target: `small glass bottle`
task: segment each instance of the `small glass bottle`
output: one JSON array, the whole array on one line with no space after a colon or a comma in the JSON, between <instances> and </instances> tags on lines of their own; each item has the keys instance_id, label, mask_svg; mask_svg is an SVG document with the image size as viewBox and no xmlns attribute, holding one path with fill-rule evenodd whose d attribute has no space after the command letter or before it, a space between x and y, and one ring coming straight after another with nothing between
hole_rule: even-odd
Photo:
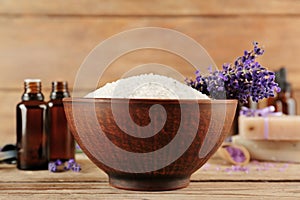
<instances>
[{"instance_id":1,"label":"small glass bottle","mask_svg":"<svg viewBox=\"0 0 300 200\"><path fill-rule=\"evenodd\" d=\"M45 127L46 119L46 113L47 105L44 101L44 97L41 91L41 81L38 79L24 79L24 88L25 90L22 96L22 101L18 104L16 108L17 122L17 168L23 170L43 170L48 168L48 154L47 135Z\"/></svg>"},{"instance_id":2,"label":"small glass bottle","mask_svg":"<svg viewBox=\"0 0 300 200\"><path fill-rule=\"evenodd\" d=\"M291 88L290 83L286 82L285 82L283 87L282 87L280 92L279 92L276 100L275 101L275 109L276 111L280 111L285 114L288 115L296 115L296 101L292 96Z\"/></svg>"},{"instance_id":3,"label":"small glass bottle","mask_svg":"<svg viewBox=\"0 0 300 200\"><path fill-rule=\"evenodd\" d=\"M281 68L277 71L276 72L276 81L281 89L282 90L278 93L276 93L274 97L268 99L268 104L269 106L272 105L275 107L275 111L278 112L282 112L283 114L290 115L296 115L297 111L296 106L296 101L293 97L292 95L292 91L291 86L289 82L287 82L286 75L286 70L285 68Z\"/></svg>"},{"instance_id":4,"label":"small glass bottle","mask_svg":"<svg viewBox=\"0 0 300 200\"><path fill-rule=\"evenodd\" d=\"M67 82L52 82L52 91L50 95L50 100L48 103L48 112L47 116L48 120L49 144L49 157L52 162L58 159L62 161L66 161L70 159L74 159L75 151L75 143L73 135L71 133L67 124L67 120L65 114L62 99L66 97L70 97Z\"/></svg>"}]
</instances>

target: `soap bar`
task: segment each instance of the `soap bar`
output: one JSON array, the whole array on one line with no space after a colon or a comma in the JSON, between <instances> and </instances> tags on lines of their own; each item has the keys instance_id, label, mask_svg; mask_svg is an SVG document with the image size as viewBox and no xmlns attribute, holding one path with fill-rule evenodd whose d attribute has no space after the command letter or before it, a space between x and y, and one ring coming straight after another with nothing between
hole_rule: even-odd
<instances>
[{"instance_id":1,"label":"soap bar","mask_svg":"<svg viewBox=\"0 0 300 200\"><path fill-rule=\"evenodd\" d=\"M250 140L242 137L238 135L234 136L232 136L232 143L243 146L248 150L250 154L250 158L256 160L268 161L287 162L295 162L300 163L300 158L299 154L300 150L300 141L281 141L259 140Z\"/></svg>"},{"instance_id":2,"label":"soap bar","mask_svg":"<svg viewBox=\"0 0 300 200\"><path fill-rule=\"evenodd\" d=\"M268 140L293 140L291 141L300 140L300 116L296 116L266 117L251 117L239 116L239 134L243 137L248 139L257 140L265 139Z\"/></svg>"}]
</instances>

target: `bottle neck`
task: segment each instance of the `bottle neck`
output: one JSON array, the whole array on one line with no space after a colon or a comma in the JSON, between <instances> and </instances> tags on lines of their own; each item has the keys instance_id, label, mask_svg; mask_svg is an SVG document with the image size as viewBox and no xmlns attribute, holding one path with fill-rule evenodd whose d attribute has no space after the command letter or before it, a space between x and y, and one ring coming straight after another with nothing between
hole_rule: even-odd
<instances>
[{"instance_id":1,"label":"bottle neck","mask_svg":"<svg viewBox=\"0 0 300 200\"><path fill-rule=\"evenodd\" d=\"M27 78L24 82L24 92L22 96L22 100L25 101L34 100L43 101L44 99L44 97L42 93L41 92L41 81L37 79L32 79L34 80L28 79Z\"/></svg>"},{"instance_id":2,"label":"bottle neck","mask_svg":"<svg viewBox=\"0 0 300 200\"><path fill-rule=\"evenodd\" d=\"M50 95L50 99L52 100L57 99L61 99L66 97L70 97L69 91L68 90L68 86L67 82L63 81L58 81L56 82L52 82L52 91Z\"/></svg>"}]
</instances>

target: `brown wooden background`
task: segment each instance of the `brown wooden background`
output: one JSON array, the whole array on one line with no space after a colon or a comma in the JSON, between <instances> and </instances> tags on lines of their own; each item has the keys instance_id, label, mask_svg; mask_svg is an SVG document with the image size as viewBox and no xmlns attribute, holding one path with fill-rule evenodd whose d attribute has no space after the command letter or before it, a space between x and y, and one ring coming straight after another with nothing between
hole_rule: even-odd
<instances>
[{"instance_id":1,"label":"brown wooden background","mask_svg":"<svg viewBox=\"0 0 300 200\"><path fill-rule=\"evenodd\" d=\"M19 102L23 89L23 78L40 78L43 82L45 95L48 100L50 82L54 80L67 80L72 88L77 71L84 59L93 48L102 41L117 33L134 28L149 26L156 26L174 29L184 33L193 38L205 47L218 66L231 61L246 49L250 49L252 40L258 41L265 46L266 53L259 61L271 69L277 69L284 64L288 69L288 78L292 84L298 102L300 103L300 0L269 0L265 1L257 0L248 1L232 0L212 0L208 1L196 0L72 0L30 0L26 1L12 0L0 0L0 121L0 145L15 142L15 105ZM193 68L185 66L185 62L173 55L150 50L145 50L126 55L115 62L106 72L103 80L99 84L117 79L127 70L133 66L149 62L156 62L171 66L177 69L185 76L193 76Z\"/></svg>"}]
</instances>

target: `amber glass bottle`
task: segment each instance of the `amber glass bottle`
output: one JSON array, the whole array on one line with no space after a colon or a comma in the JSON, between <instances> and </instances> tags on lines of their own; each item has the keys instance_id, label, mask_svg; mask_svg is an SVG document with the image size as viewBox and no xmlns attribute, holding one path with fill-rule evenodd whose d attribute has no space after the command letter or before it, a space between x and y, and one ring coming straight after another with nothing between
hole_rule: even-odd
<instances>
[{"instance_id":1,"label":"amber glass bottle","mask_svg":"<svg viewBox=\"0 0 300 200\"><path fill-rule=\"evenodd\" d=\"M48 120L49 144L49 157L51 161L56 161L54 160L60 159L61 161L65 161L74 158L75 150L75 144L73 136L70 131L68 127L66 118L63 105L62 99L66 97L70 97L67 82L52 82L52 91L50 96L50 100L48 103L48 112L47 116Z\"/></svg>"},{"instance_id":2,"label":"amber glass bottle","mask_svg":"<svg viewBox=\"0 0 300 200\"><path fill-rule=\"evenodd\" d=\"M275 107L276 111L280 111L285 114L288 115L296 115L296 100L292 97L292 93L290 84L286 82L282 88L281 87L281 92L279 92L276 100L275 101Z\"/></svg>"},{"instance_id":3,"label":"amber glass bottle","mask_svg":"<svg viewBox=\"0 0 300 200\"><path fill-rule=\"evenodd\" d=\"M22 101L18 104L16 108L17 122L17 168L24 170L40 170L47 169L48 165L48 157L47 134L45 128L47 104L44 101L44 97L41 91L41 81L38 79L26 79L24 82L25 93L22 96Z\"/></svg>"},{"instance_id":4,"label":"amber glass bottle","mask_svg":"<svg viewBox=\"0 0 300 200\"><path fill-rule=\"evenodd\" d=\"M281 89L282 90L278 93L276 95L274 98L269 98L268 101L268 105L272 105L275 107L275 111L277 112L281 112L287 115L295 115L297 114L296 101L293 97L292 92L291 86L289 82L287 82L286 77L286 69L284 68L279 69L281 70L276 71L276 81Z\"/></svg>"}]
</instances>

